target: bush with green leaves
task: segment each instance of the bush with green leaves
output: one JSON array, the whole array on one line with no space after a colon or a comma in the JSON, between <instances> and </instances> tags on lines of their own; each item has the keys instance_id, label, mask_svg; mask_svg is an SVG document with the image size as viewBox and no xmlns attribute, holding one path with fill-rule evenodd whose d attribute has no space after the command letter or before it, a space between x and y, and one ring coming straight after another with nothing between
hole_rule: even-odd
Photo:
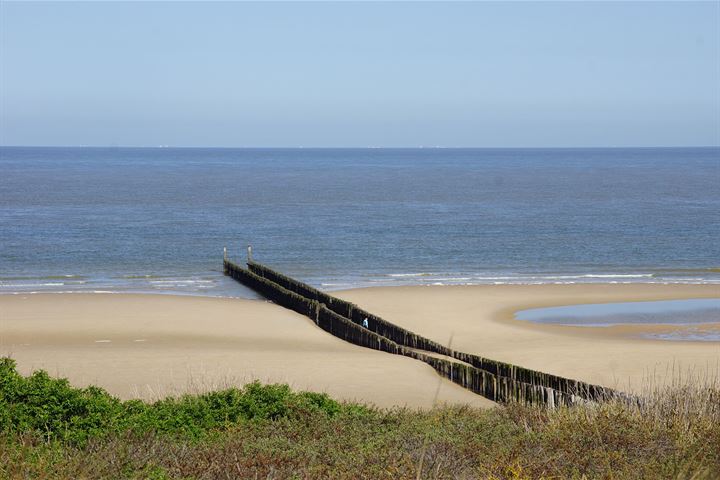
<instances>
[{"instance_id":1,"label":"bush with green leaves","mask_svg":"<svg viewBox=\"0 0 720 480\"><path fill-rule=\"evenodd\" d=\"M335 402L325 394L292 392L288 386L251 384L244 387L147 403L139 400L120 401L98 387L74 388L65 380L52 378L40 371L26 377L18 374L12 360L0 358L0 479L169 479L264 478L413 479L420 478L547 479L715 479L720 478L720 389L697 381L647 394L643 403L612 402L546 409L513 404L492 409L440 406L430 410L376 409L357 404Z\"/></svg>"},{"instance_id":2,"label":"bush with green leaves","mask_svg":"<svg viewBox=\"0 0 720 480\"><path fill-rule=\"evenodd\" d=\"M262 385L256 381L240 389L234 388L197 395L187 395L177 398L172 397L149 404L138 400L121 401L98 387L75 388L65 379L53 379L44 371L40 370L27 377L20 375L12 358L1 358L0 363L0 433L38 433L49 439L59 439L82 443L91 437L127 431L164 433L198 438L212 431L224 429L244 421L269 420L303 414L310 411L333 416L344 407L324 394L309 392L294 393L287 385Z\"/></svg>"}]
</instances>

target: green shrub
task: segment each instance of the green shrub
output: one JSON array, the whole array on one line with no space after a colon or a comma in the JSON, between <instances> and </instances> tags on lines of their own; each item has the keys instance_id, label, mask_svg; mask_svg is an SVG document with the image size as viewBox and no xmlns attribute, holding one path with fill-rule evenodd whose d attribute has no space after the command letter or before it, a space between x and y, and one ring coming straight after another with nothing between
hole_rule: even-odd
<instances>
[{"instance_id":1,"label":"green shrub","mask_svg":"<svg viewBox=\"0 0 720 480\"><path fill-rule=\"evenodd\" d=\"M378 409L356 404L338 403L322 393L294 393L285 385L248 384L244 387L147 403L137 400L122 402L97 387L79 389L39 371L27 377L18 374L11 359L0 359L0 478L189 479L241 478L376 479L415 479L422 464L421 478L544 479L684 479L707 480L720 478L720 395L716 386L695 385L656 391L642 405L614 402L548 409L513 404L489 410L441 406L428 411L404 409Z\"/></svg>"},{"instance_id":2,"label":"green shrub","mask_svg":"<svg viewBox=\"0 0 720 480\"><path fill-rule=\"evenodd\" d=\"M0 362L0 413L2 431L27 432L33 431L48 437L56 437L68 440L83 441L89 437L99 435L111 429L123 413L123 404L100 388L92 386L80 389L72 387L66 379L52 379L45 371L37 371L28 377L23 377L16 372L14 361L4 357Z\"/></svg>"},{"instance_id":3,"label":"green shrub","mask_svg":"<svg viewBox=\"0 0 720 480\"><path fill-rule=\"evenodd\" d=\"M262 385L258 382L250 383L242 389L235 388L198 395L186 395L179 398L169 398L149 404L138 400L120 401L99 387L73 388L66 379L53 379L45 371L37 371L26 378L17 373L13 359L1 358L0 363L0 433L35 433L48 438L83 443L90 438L123 431L152 432L198 438L212 431L224 429L244 421L269 420L302 414L308 411L320 412L329 416L335 415L342 410L342 405L323 394L307 392L293 393L287 385Z\"/></svg>"}]
</instances>

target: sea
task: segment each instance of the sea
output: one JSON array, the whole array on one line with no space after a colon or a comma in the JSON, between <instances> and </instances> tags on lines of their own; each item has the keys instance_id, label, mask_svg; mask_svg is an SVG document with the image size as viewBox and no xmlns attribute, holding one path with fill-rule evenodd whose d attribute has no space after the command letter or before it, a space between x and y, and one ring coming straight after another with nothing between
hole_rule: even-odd
<instances>
[{"instance_id":1,"label":"sea","mask_svg":"<svg viewBox=\"0 0 720 480\"><path fill-rule=\"evenodd\" d=\"M352 149L110 148L0 147L0 294L27 294L35 292L128 292L253 298L252 293L222 275L223 247L234 260L243 261L251 244L255 259L325 290L372 286L577 283L693 283L720 284L720 148L463 149L433 148L397 149L370 148Z\"/></svg>"}]
</instances>

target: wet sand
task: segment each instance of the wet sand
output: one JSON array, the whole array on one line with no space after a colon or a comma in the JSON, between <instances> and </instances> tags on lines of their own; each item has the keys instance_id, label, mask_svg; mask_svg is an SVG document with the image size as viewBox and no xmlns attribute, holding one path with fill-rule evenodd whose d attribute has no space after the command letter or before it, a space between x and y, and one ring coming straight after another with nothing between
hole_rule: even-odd
<instances>
[{"instance_id":1,"label":"wet sand","mask_svg":"<svg viewBox=\"0 0 720 480\"><path fill-rule=\"evenodd\" d=\"M646 333L660 333L686 327L644 325L640 326L576 327L530 323L514 319L514 312L525 309L576 304L720 297L720 285L602 284L569 285L515 285L380 287L334 292L337 296L353 302L385 319L446 345L452 336L452 348L543 371L620 389L637 391L679 380L702 377L717 378L720 373L720 342L697 342L652 340L641 337ZM705 324L703 328L720 330L720 324Z\"/></svg>"},{"instance_id":2,"label":"wet sand","mask_svg":"<svg viewBox=\"0 0 720 480\"><path fill-rule=\"evenodd\" d=\"M351 345L324 332L305 317L265 301L181 296L104 294L0 295L0 355L15 357L20 371L25 374L41 367L53 375L67 377L76 386L95 384L122 398L158 399L166 396L241 385L255 379L272 383L287 383L295 389L325 392L338 399L357 400L382 406L431 407L438 385L440 402L490 407L493 403L439 377L431 367L419 361Z\"/></svg>"}]
</instances>

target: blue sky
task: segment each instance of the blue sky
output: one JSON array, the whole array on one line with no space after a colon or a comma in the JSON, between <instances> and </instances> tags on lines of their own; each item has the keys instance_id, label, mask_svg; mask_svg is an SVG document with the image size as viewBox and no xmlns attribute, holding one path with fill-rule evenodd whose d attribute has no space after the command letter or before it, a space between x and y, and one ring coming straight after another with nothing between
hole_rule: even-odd
<instances>
[{"instance_id":1,"label":"blue sky","mask_svg":"<svg viewBox=\"0 0 720 480\"><path fill-rule=\"evenodd\" d=\"M720 2L564 3L200 3L178 2L146 3L3 3L0 7L0 145L272 146L672 146L720 144Z\"/></svg>"}]
</instances>

